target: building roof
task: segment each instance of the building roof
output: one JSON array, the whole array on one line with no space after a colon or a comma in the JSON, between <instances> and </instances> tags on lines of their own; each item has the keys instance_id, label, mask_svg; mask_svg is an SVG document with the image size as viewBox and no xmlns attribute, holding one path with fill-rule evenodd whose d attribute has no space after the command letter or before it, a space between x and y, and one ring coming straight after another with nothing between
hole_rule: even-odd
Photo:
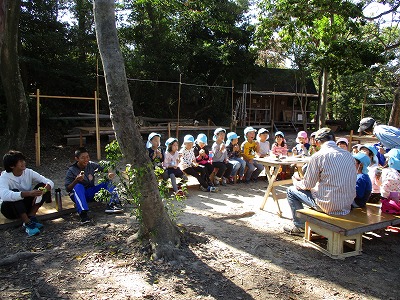
<instances>
[{"instance_id":1,"label":"building roof","mask_svg":"<svg viewBox=\"0 0 400 300\"><path fill-rule=\"evenodd\" d=\"M315 86L313 81L310 76L307 76L306 83L306 91L301 91L300 76L301 73L297 70L291 69L263 68L258 71L255 75L253 80L249 80L247 90L253 94L258 94L267 95L265 94L280 95L295 96L301 94L305 95L306 93L308 97L318 97L318 93Z\"/></svg>"}]
</instances>

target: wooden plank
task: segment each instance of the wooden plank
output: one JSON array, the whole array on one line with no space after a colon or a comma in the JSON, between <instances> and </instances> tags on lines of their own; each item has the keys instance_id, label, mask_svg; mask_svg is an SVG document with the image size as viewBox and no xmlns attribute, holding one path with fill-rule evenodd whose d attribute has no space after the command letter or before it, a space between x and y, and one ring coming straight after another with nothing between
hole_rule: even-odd
<instances>
[{"instance_id":1,"label":"wooden plank","mask_svg":"<svg viewBox=\"0 0 400 300\"><path fill-rule=\"evenodd\" d=\"M365 208L358 208L354 209L348 214L343 216L341 215L330 215L310 209L302 209L297 211L297 216L317 225L324 227L332 231L337 232L346 236L353 235L386 227L387 226L399 224L400 220L399 216L383 213L381 211L379 206L368 204Z\"/></svg>"}]
</instances>

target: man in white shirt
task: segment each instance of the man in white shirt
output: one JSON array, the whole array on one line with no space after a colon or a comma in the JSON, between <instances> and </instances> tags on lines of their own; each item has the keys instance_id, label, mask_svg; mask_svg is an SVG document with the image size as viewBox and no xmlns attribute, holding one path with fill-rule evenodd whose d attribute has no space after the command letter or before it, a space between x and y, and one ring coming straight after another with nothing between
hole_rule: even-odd
<instances>
[{"instance_id":1,"label":"man in white shirt","mask_svg":"<svg viewBox=\"0 0 400 300\"><path fill-rule=\"evenodd\" d=\"M310 207L324 212L328 214L344 215L349 213L356 194L356 174L355 161L350 152L342 149L337 146L335 142L335 137L330 128L322 128L316 132L315 138L317 145L322 148L312 156L307 168L304 178L300 179L297 174L293 178L294 186L290 187L287 192L287 199L291 208L293 219L293 226L284 226L284 231L289 234L298 235L304 233L304 221L300 219L296 216L296 210L302 209L304 204Z\"/></svg>"},{"instance_id":2,"label":"man in white shirt","mask_svg":"<svg viewBox=\"0 0 400 300\"><path fill-rule=\"evenodd\" d=\"M50 191L54 187L54 183L50 180L29 168L26 168L26 160L24 155L18 151L11 150L3 156L3 164L5 169L0 176L0 188L1 212L7 219L21 219L26 232L30 236L38 234L43 226L36 218L37 211L44 202L51 202L51 195Z\"/></svg>"}]
</instances>

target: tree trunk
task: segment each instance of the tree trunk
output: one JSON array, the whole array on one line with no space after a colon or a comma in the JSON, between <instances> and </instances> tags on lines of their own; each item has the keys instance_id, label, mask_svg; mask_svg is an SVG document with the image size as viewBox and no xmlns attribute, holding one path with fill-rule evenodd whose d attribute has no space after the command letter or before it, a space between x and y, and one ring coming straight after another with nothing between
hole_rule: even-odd
<instances>
[{"instance_id":1,"label":"tree trunk","mask_svg":"<svg viewBox=\"0 0 400 300\"><path fill-rule=\"evenodd\" d=\"M6 128L4 134L4 139L1 143L0 150L2 154L10 148L18 149L24 145L29 121L29 114L27 101L20 73L18 54L18 31L21 0L0 0L0 74L7 105L7 119Z\"/></svg>"},{"instance_id":2,"label":"tree trunk","mask_svg":"<svg viewBox=\"0 0 400 300\"><path fill-rule=\"evenodd\" d=\"M115 5L114 0L94 0L94 8L95 24L97 41L103 65L111 118L116 137L126 161L131 164L136 168L143 168L144 172L141 192L142 196L140 206L142 210L143 221L141 234L147 237L151 240L156 257L164 257L168 259L173 257L175 247L180 245L180 234L176 227L172 222L167 214L158 190L156 178L142 138L136 123L126 77L124 62L118 41L115 17Z\"/></svg>"},{"instance_id":3,"label":"tree trunk","mask_svg":"<svg viewBox=\"0 0 400 300\"><path fill-rule=\"evenodd\" d=\"M388 124L389 125L399 128L400 126L400 79L399 77L398 85L395 91L393 104L392 107L390 116Z\"/></svg>"},{"instance_id":4,"label":"tree trunk","mask_svg":"<svg viewBox=\"0 0 400 300\"><path fill-rule=\"evenodd\" d=\"M326 115L328 99L328 80L329 74L328 70L325 68L323 69L322 80L321 98L321 102L319 116L319 128L325 127L326 123Z\"/></svg>"}]
</instances>

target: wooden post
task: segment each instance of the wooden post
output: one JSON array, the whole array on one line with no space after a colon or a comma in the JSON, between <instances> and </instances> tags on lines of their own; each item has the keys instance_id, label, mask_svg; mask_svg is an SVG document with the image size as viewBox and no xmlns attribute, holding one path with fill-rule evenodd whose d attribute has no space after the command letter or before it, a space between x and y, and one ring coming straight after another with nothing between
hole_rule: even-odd
<instances>
[{"instance_id":1,"label":"wooden post","mask_svg":"<svg viewBox=\"0 0 400 300\"><path fill-rule=\"evenodd\" d=\"M41 90L37 89L36 96L36 100L37 118L37 131L35 135L36 156L36 166L40 166L40 158L41 154L40 147L41 142L40 141L40 91Z\"/></svg>"},{"instance_id":2,"label":"wooden post","mask_svg":"<svg viewBox=\"0 0 400 300\"><path fill-rule=\"evenodd\" d=\"M352 142L353 134L353 130L350 131L349 140L348 149L351 153L353 151L351 150L352 148Z\"/></svg>"},{"instance_id":3,"label":"wooden post","mask_svg":"<svg viewBox=\"0 0 400 300\"><path fill-rule=\"evenodd\" d=\"M99 119L98 108L98 104L97 91L95 91L94 94L95 112L96 133L96 137L97 155L97 160L100 160L101 158L101 151L100 138Z\"/></svg>"},{"instance_id":4,"label":"wooden post","mask_svg":"<svg viewBox=\"0 0 400 300\"><path fill-rule=\"evenodd\" d=\"M180 74L179 86L178 97L178 111L176 132L176 138L179 139L179 130L180 114L180 109L181 93L182 78L182 74Z\"/></svg>"},{"instance_id":5,"label":"wooden post","mask_svg":"<svg viewBox=\"0 0 400 300\"><path fill-rule=\"evenodd\" d=\"M231 122L230 131L234 131L236 126L235 124L234 107L234 80L232 80L232 88L231 105Z\"/></svg>"}]
</instances>

